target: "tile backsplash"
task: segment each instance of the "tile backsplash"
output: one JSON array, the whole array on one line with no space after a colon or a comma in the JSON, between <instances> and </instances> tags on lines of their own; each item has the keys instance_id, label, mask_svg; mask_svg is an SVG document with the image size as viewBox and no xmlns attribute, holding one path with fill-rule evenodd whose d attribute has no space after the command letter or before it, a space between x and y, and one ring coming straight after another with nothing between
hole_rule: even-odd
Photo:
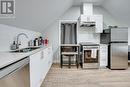
<instances>
[{"instance_id":1,"label":"tile backsplash","mask_svg":"<svg viewBox=\"0 0 130 87\"><path fill-rule=\"evenodd\" d=\"M89 42L100 43L100 34L99 33L95 33L95 30L93 29L83 29L79 28L78 33L78 38L77 36L78 42L78 43L81 42Z\"/></svg>"}]
</instances>

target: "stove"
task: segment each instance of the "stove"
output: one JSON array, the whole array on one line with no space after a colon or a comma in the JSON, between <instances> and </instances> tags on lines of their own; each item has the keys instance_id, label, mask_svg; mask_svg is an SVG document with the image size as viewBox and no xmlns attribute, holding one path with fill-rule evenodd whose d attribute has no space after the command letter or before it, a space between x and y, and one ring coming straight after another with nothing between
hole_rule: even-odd
<instances>
[{"instance_id":1,"label":"stove","mask_svg":"<svg viewBox=\"0 0 130 87\"><path fill-rule=\"evenodd\" d=\"M87 42L78 43L81 45L82 59L82 67L85 68L99 68L99 44L95 43Z\"/></svg>"}]
</instances>

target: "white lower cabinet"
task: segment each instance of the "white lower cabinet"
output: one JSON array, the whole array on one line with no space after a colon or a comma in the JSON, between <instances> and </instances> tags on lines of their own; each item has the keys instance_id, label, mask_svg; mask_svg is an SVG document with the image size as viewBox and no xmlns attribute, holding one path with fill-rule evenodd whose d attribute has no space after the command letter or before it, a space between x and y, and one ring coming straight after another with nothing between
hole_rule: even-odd
<instances>
[{"instance_id":1,"label":"white lower cabinet","mask_svg":"<svg viewBox=\"0 0 130 87\"><path fill-rule=\"evenodd\" d=\"M108 64L108 45L102 44L100 46L100 65L101 69L102 67L106 67Z\"/></svg>"},{"instance_id":2,"label":"white lower cabinet","mask_svg":"<svg viewBox=\"0 0 130 87\"><path fill-rule=\"evenodd\" d=\"M52 53L53 55L52 51L52 47L47 47L49 48L46 48L30 56L30 87L40 87L44 79L50 68L52 64L52 58L53 60Z\"/></svg>"}]
</instances>

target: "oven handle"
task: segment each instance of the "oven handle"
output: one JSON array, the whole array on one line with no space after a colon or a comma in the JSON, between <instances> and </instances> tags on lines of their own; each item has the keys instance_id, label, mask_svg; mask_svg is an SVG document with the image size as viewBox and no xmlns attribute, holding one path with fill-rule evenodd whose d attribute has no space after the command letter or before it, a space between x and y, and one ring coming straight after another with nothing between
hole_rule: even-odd
<instances>
[{"instance_id":1,"label":"oven handle","mask_svg":"<svg viewBox=\"0 0 130 87\"><path fill-rule=\"evenodd\" d=\"M83 47L83 49L99 49L99 47Z\"/></svg>"},{"instance_id":2,"label":"oven handle","mask_svg":"<svg viewBox=\"0 0 130 87\"><path fill-rule=\"evenodd\" d=\"M85 50L89 50L96 49L100 49L98 48L88 48L86 49L82 49Z\"/></svg>"}]
</instances>

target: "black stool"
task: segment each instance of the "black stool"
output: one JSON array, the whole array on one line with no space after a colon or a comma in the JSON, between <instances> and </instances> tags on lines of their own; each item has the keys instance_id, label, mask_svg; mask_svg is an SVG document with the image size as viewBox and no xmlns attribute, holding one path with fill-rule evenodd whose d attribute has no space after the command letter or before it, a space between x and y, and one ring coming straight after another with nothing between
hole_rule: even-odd
<instances>
[{"instance_id":1,"label":"black stool","mask_svg":"<svg viewBox=\"0 0 130 87\"><path fill-rule=\"evenodd\" d=\"M75 60L77 68L78 68L79 64L78 60L79 62L78 55L76 52L62 52L61 55L61 69L63 65L63 56L67 56L68 60L68 65L70 69L71 67L71 58L74 56L76 56L76 62Z\"/></svg>"}]
</instances>

